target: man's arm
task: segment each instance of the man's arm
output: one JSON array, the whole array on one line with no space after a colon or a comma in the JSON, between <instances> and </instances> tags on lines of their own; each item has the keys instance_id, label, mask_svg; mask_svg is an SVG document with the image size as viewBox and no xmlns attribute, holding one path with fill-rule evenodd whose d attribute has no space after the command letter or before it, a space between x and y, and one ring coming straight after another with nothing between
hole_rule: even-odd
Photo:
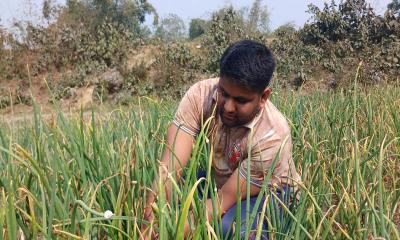
<instances>
[{"instance_id":1,"label":"man's arm","mask_svg":"<svg viewBox=\"0 0 400 240\"><path fill-rule=\"evenodd\" d=\"M170 124L167 131L166 142L166 146L164 151L162 157L159 168L160 180L165 183L165 192L168 201L171 188L171 181L168 180L168 173L176 172L177 179L180 179L182 171L182 168L184 168L190 158L194 142L193 136L180 129L174 124ZM151 205L155 202L155 193L150 191L146 202L145 213L145 220L151 221L153 217L152 209ZM157 184L153 183L154 189L156 189Z\"/></svg>"},{"instance_id":2,"label":"man's arm","mask_svg":"<svg viewBox=\"0 0 400 240\"><path fill-rule=\"evenodd\" d=\"M221 216L235 204L237 200L237 195L238 191L242 200L246 198L247 190L247 178L250 178L254 182L260 182L260 186L262 185L263 178L266 172L268 172L276 156L279 163L283 160L280 159L288 157L287 153L291 153L291 142L285 144L287 140L281 140L282 138L269 136L269 138L259 142L253 148L251 152L251 159L242 162L241 164L228 179L226 183L222 187L218 193L219 199L219 210L218 214ZM261 189L257 184L250 183L250 197L258 195ZM207 200L207 204L208 218L212 217L212 212L213 212L211 200ZM247 161L250 161L250 175L245 177L243 176L247 174ZM240 171L244 171L246 174L240 174ZM284 147L282 151L280 151L281 147ZM275 155L279 154L279 156Z\"/></svg>"},{"instance_id":3,"label":"man's arm","mask_svg":"<svg viewBox=\"0 0 400 240\"><path fill-rule=\"evenodd\" d=\"M261 186L266 172L270 171L273 166L275 172L275 169L279 164L286 163L291 159L291 154L292 144L290 138L290 134L285 138L281 138L278 136L274 137L270 136L269 138L259 142L253 149L251 153L250 166L250 175L245 177L239 172L241 171L247 173L247 162L243 161L226 182L218 193L220 204L219 215L223 215L228 210L237 202L237 193L240 192L240 198L243 199L246 197L247 182L246 178L250 178L254 182L260 184L259 186L256 184L250 183L250 196L258 195L261 190ZM208 217L210 218L213 212L211 200L207 200ZM272 162L277 161L275 167ZM239 185L238 182L238 176L239 178Z\"/></svg>"},{"instance_id":4,"label":"man's arm","mask_svg":"<svg viewBox=\"0 0 400 240\"><path fill-rule=\"evenodd\" d=\"M214 215L212 199L207 199L206 202L207 215L209 222L213 218L217 218L223 215L227 211L236 203L237 199L237 194L239 190L240 194L240 198L242 199L246 197L246 179L239 175L239 171L235 169L235 172L231 175L227 181L223 186L218 192L217 207L217 216ZM261 188L256 187L252 183L250 186L250 196L256 195L260 192ZM190 230L190 229L188 220L185 222L184 233L186 237ZM239 185L238 182L238 176L239 178Z\"/></svg>"},{"instance_id":5,"label":"man's arm","mask_svg":"<svg viewBox=\"0 0 400 240\"><path fill-rule=\"evenodd\" d=\"M237 193L240 192L240 198L243 199L246 197L247 190L246 183L246 179L241 176L238 169L236 169L233 174L229 177L227 181L218 192L218 202L219 202L218 216L213 216L213 211L212 202L209 198L206 203L208 215L208 218L217 217L222 216L227 211L236 203L237 199ZM260 191L262 189L250 183L250 196L256 196ZM238 182L238 176L239 178L239 185Z\"/></svg>"}]
</instances>

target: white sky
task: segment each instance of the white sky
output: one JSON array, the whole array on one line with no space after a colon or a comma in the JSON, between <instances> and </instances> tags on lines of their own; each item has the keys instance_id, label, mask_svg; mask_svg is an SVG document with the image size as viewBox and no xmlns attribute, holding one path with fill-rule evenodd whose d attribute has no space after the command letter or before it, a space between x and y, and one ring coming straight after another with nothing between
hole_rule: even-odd
<instances>
[{"instance_id":1,"label":"white sky","mask_svg":"<svg viewBox=\"0 0 400 240\"><path fill-rule=\"evenodd\" d=\"M148 0L156 9L161 17L165 16L170 13L174 13L180 16L187 23L193 18L197 17L204 18L209 17L211 12L227 5L232 4L236 9L245 6L251 6L253 0ZM308 4L312 3L320 7L323 7L324 0L264 0L263 3L267 5L269 9L272 30L273 29L292 20L297 26L301 26L309 19L309 14L305 12ZM13 19L22 20L32 20L37 21L43 0L0 0L0 25L6 26L10 26ZM387 5L392 0L367 0L378 13L383 13ZM52 0L59 3L65 3L65 0Z\"/></svg>"}]
</instances>

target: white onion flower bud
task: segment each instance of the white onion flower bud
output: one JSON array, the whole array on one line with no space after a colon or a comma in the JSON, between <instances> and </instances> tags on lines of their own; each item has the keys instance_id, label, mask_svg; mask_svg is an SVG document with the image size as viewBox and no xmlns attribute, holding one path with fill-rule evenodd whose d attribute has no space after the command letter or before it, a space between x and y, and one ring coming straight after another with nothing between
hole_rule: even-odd
<instances>
[{"instance_id":1,"label":"white onion flower bud","mask_svg":"<svg viewBox=\"0 0 400 240\"><path fill-rule=\"evenodd\" d=\"M108 210L104 212L104 218L109 219L115 214L111 211L109 210Z\"/></svg>"}]
</instances>

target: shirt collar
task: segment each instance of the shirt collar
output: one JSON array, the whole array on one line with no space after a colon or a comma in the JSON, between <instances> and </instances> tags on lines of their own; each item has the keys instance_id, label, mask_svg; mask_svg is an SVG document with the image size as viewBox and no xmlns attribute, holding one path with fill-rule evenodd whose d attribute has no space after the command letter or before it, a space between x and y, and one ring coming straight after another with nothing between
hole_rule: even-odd
<instances>
[{"instance_id":1,"label":"shirt collar","mask_svg":"<svg viewBox=\"0 0 400 240\"><path fill-rule=\"evenodd\" d=\"M217 87L215 87L212 97L212 99L214 102L215 104L217 101L218 90Z\"/></svg>"},{"instance_id":2,"label":"shirt collar","mask_svg":"<svg viewBox=\"0 0 400 240\"><path fill-rule=\"evenodd\" d=\"M256 124L257 124L261 117L263 113L264 109L265 108L262 108L251 121L241 126L251 129L253 129Z\"/></svg>"}]
</instances>

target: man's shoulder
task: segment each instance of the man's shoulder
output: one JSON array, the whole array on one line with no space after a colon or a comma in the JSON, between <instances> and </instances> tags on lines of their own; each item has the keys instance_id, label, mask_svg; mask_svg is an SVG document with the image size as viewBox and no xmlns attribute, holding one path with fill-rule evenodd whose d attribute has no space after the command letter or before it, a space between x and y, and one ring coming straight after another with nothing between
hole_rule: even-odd
<instances>
[{"instance_id":1,"label":"man's shoulder","mask_svg":"<svg viewBox=\"0 0 400 240\"><path fill-rule=\"evenodd\" d=\"M197 82L190 87L182 98L178 107L175 115L174 124L193 136L199 133L203 117L208 117L212 104L214 91L218 81L218 78L214 78L212 79L208 79Z\"/></svg>"},{"instance_id":2,"label":"man's shoulder","mask_svg":"<svg viewBox=\"0 0 400 240\"><path fill-rule=\"evenodd\" d=\"M186 98L192 99L194 101L193 104L199 104L203 103L208 102L212 99L216 89L218 82L219 78L209 78L211 79L207 79L199 81L195 83L189 88L185 94Z\"/></svg>"},{"instance_id":3,"label":"man's shoulder","mask_svg":"<svg viewBox=\"0 0 400 240\"><path fill-rule=\"evenodd\" d=\"M193 84L190 88L191 89L199 90L200 89L206 90L210 90L216 86L218 82L219 78L209 78L207 79L201 80Z\"/></svg>"},{"instance_id":4,"label":"man's shoulder","mask_svg":"<svg viewBox=\"0 0 400 240\"><path fill-rule=\"evenodd\" d=\"M273 103L268 100L260 118L259 122L256 126L254 137L256 141L260 141L270 139L280 139L282 140L287 137L290 133L290 127L287 118L277 109Z\"/></svg>"},{"instance_id":5,"label":"man's shoulder","mask_svg":"<svg viewBox=\"0 0 400 240\"><path fill-rule=\"evenodd\" d=\"M214 97L216 93L216 87L218 82L218 78L212 78L208 79L202 80L193 84L186 92L181 101L179 108L183 111L190 111L194 110L194 111L199 113L204 112L208 112L208 110L212 105Z\"/></svg>"}]
</instances>

